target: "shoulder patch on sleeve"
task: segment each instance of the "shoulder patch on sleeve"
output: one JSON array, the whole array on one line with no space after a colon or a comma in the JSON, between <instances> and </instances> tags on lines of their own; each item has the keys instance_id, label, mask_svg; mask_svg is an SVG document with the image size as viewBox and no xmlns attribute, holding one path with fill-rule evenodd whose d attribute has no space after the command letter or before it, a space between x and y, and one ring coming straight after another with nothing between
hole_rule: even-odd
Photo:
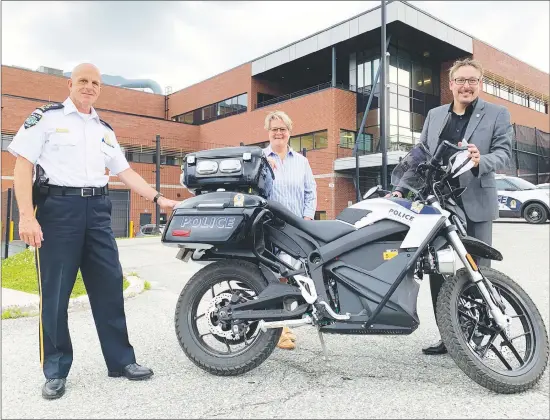
<instances>
[{"instance_id":1,"label":"shoulder patch on sleeve","mask_svg":"<svg viewBox=\"0 0 550 420\"><path fill-rule=\"evenodd\" d=\"M64 105L61 103L49 103L38 108L40 111L45 112L51 110L60 109L64 108Z\"/></svg>"},{"instance_id":2,"label":"shoulder patch on sleeve","mask_svg":"<svg viewBox=\"0 0 550 420\"><path fill-rule=\"evenodd\" d=\"M101 119L100 120L101 123L112 131L114 132L114 130L108 123Z\"/></svg>"},{"instance_id":3,"label":"shoulder patch on sleeve","mask_svg":"<svg viewBox=\"0 0 550 420\"><path fill-rule=\"evenodd\" d=\"M28 116L24 123L24 128L27 129L37 124L42 117L42 114L38 112L34 111L29 117Z\"/></svg>"},{"instance_id":4,"label":"shoulder patch on sleeve","mask_svg":"<svg viewBox=\"0 0 550 420\"><path fill-rule=\"evenodd\" d=\"M24 123L25 130L32 127L38 123L42 117L44 113L50 110L61 109L65 106L61 103L50 103L37 108L27 118Z\"/></svg>"}]
</instances>

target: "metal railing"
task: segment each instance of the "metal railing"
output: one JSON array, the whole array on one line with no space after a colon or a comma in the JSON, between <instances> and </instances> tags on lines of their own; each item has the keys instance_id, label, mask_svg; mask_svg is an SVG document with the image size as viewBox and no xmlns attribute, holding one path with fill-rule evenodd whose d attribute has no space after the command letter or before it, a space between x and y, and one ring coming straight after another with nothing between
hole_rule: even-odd
<instances>
[{"instance_id":1,"label":"metal railing","mask_svg":"<svg viewBox=\"0 0 550 420\"><path fill-rule=\"evenodd\" d=\"M359 141L359 146L355 149L355 140L340 141L337 147L337 154L336 158L346 158L358 156L362 156L381 153L381 145L379 137L373 137L363 146L361 145L362 141ZM394 135L388 137L387 147L387 151L391 152L394 151L399 151L408 152L417 143L418 139L413 137L402 135Z\"/></svg>"}]
</instances>

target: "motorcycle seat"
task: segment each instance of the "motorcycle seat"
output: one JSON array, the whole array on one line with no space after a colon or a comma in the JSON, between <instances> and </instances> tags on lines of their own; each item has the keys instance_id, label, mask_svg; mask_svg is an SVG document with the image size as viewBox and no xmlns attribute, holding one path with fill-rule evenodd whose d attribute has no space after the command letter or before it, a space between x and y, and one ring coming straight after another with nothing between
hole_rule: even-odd
<instances>
[{"instance_id":1,"label":"motorcycle seat","mask_svg":"<svg viewBox=\"0 0 550 420\"><path fill-rule=\"evenodd\" d=\"M274 215L289 224L305 232L314 238L326 243L333 241L350 233L356 231L355 227L345 222L337 220L305 220L297 216L281 204L274 201L268 200L267 208L274 213Z\"/></svg>"}]
</instances>

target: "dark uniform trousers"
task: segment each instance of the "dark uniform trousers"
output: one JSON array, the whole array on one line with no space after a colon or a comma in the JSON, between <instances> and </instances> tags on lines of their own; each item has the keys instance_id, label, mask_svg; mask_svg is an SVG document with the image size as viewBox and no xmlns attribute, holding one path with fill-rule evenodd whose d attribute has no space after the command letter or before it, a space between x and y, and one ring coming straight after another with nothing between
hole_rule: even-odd
<instances>
[{"instance_id":1,"label":"dark uniform trousers","mask_svg":"<svg viewBox=\"0 0 550 420\"><path fill-rule=\"evenodd\" d=\"M467 229L467 235L482 241L492 246L492 221L480 222L472 222L466 215ZM438 295L445 279L442 275L438 275L430 274L430 285L434 314L436 311L436 306ZM477 265L481 267L491 267L491 260L489 259L474 257Z\"/></svg>"},{"instance_id":2,"label":"dark uniform trousers","mask_svg":"<svg viewBox=\"0 0 550 420\"><path fill-rule=\"evenodd\" d=\"M40 358L46 379L67 377L73 361L73 351L68 326L68 303L74 285L78 270L80 268L89 299L104 358L109 371L121 371L124 366L136 362L133 348L129 342L124 308L123 291L123 276L116 243L111 227L111 215L112 205L108 196L83 197L76 195L54 196L56 195L40 196L37 203L36 216L42 230L44 239L41 248L37 249L37 266L40 295L40 319L39 324Z\"/></svg>"}]
</instances>

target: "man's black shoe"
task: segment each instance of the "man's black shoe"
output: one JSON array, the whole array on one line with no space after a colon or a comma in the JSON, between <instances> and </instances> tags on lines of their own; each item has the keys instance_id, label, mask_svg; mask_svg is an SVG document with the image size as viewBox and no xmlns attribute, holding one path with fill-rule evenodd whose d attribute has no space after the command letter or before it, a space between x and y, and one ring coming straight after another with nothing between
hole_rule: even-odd
<instances>
[{"instance_id":1,"label":"man's black shoe","mask_svg":"<svg viewBox=\"0 0 550 420\"><path fill-rule=\"evenodd\" d=\"M130 380L144 380L149 378L153 375L153 371L146 367L141 366L136 363L125 366L121 371L109 371L108 374L109 377L119 377L123 376Z\"/></svg>"},{"instance_id":2,"label":"man's black shoe","mask_svg":"<svg viewBox=\"0 0 550 420\"><path fill-rule=\"evenodd\" d=\"M65 377L60 379L48 379L44 385L42 389L42 394L43 398L48 399L55 399L59 398L64 395L65 391L65 385L66 381Z\"/></svg>"},{"instance_id":3,"label":"man's black shoe","mask_svg":"<svg viewBox=\"0 0 550 420\"><path fill-rule=\"evenodd\" d=\"M433 355L446 354L447 350L442 340L439 340L438 342L430 346L423 348L422 350L424 354Z\"/></svg>"}]
</instances>

